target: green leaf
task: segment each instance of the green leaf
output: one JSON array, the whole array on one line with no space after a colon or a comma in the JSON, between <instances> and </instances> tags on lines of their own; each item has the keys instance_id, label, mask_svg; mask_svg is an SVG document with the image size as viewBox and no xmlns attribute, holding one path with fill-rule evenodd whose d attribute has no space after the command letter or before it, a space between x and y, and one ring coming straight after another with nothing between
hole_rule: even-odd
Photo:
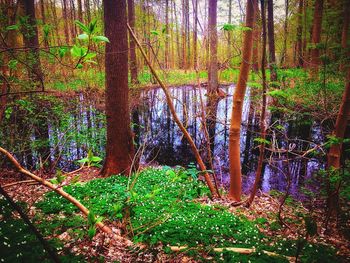
<instances>
[{"instance_id":1,"label":"green leaf","mask_svg":"<svg viewBox=\"0 0 350 263\"><path fill-rule=\"evenodd\" d=\"M75 45L74 45L72 49L71 50L71 54L75 57L80 57L81 55L81 47L79 47Z\"/></svg>"},{"instance_id":2,"label":"green leaf","mask_svg":"<svg viewBox=\"0 0 350 263\"><path fill-rule=\"evenodd\" d=\"M71 179L70 183L73 184L77 183L79 180L81 176L82 175L78 174L76 175Z\"/></svg>"},{"instance_id":3,"label":"green leaf","mask_svg":"<svg viewBox=\"0 0 350 263\"><path fill-rule=\"evenodd\" d=\"M8 67L11 69L16 69L17 67L18 61L14 59L10 60L8 63Z\"/></svg>"},{"instance_id":4,"label":"green leaf","mask_svg":"<svg viewBox=\"0 0 350 263\"><path fill-rule=\"evenodd\" d=\"M103 159L97 156L92 156L91 161L94 162L101 162Z\"/></svg>"},{"instance_id":5,"label":"green leaf","mask_svg":"<svg viewBox=\"0 0 350 263\"><path fill-rule=\"evenodd\" d=\"M95 43L103 42L107 42L110 43L109 39L107 37L103 36L93 36L92 39Z\"/></svg>"},{"instance_id":6,"label":"green leaf","mask_svg":"<svg viewBox=\"0 0 350 263\"><path fill-rule=\"evenodd\" d=\"M58 54L60 58L63 58L66 53L67 53L68 49L67 47L60 47L58 51Z\"/></svg>"},{"instance_id":7,"label":"green leaf","mask_svg":"<svg viewBox=\"0 0 350 263\"><path fill-rule=\"evenodd\" d=\"M90 227L89 227L88 231L88 235L91 240L95 235L96 233L96 227L92 226Z\"/></svg>"},{"instance_id":8,"label":"green leaf","mask_svg":"<svg viewBox=\"0 0 350 263\"><path fill-rule=\"evenodd\" d=\"M91 34L95 31L96 27L97 21L95 18L94 20L90 22L89 27L89 33Z\"/></svg>"},{"instance_id":9,"label":"green leaf","mask_svg":"<svg viewBox=\"0 0 350 263\"><path fill-rule=\"evenodd\" d=\"M258 137L260 138L256 138L255 137L254 142L256 142L260 144L264 144L268 145L272 143L271 142L265 139Z\"/></svg>"},{"instance_id":10,"label":"green leaf","mask_svg":"<svg viewBox=\"0 0 350 263\"><path fill-rule=\"evenodd\" d=\"M160 33L154 30L152 30L149 32L153 35L157 35L158 37L159 34Z\"/></svg>"},{"instance_id":11,"label":"green leaf","mask_svg":"<svg viewBox=\"0 0 350 263\"><path fill-rule=\"evenodd\" d=\"M93 52L89 52L91 53L85 54L87 55L83 58L87 59L85 60L90 59L96 57L97 54Z\"/></svg>"},{"instance_id":12,"label":"green leaf","mask_svg":"<svg viewBox=\"0 0 350 263\"><path fill-rule=\"evenodd\" d=\"M78 35L77 39L78 38L80 40L88 40L89 38L89 36L85 33Z\"/></svg>"},{"instance_id":13,"label":"green leaf","mask_svg":"<svg viewBox=\"0 0 350 263\"><path fill-rule=\"evenodd\" d=\"M82 69L83 67L84 66L80 63L78 64L77 64L76 68L78 69Z\"/></svg>"},{"instance_id":14,"label":"green leaf","mask_svg":"<svg viewBox=\"0 0 350 263\"><path fill-rule=\"evenodd\" d=\"M15 24L16 25L11 25L6 27L6 29L7 31L12 30L18 30L19 29L19 25Z\"/></svg>"},{"instance_id":15,"label":"green leaf","mask_svg":"<svg viewBox=\"0 0 350 263\"><path fill-rule=\"evenodd\" d=\"M77 161L79 163L85 163L89 161L89 159L88 158L84 158Z\"/></svg>"},{"instance_id":16,"label":"green leaf","mask_svg":"<svg viewBox=\"0 0 350 263\"><path fill-rule=\"evenodd\" d=\"M79 25L79 27L83 32L88 33L89 33L89 28L81 22L79 20L75 20L75 23L78 27Z\"/></svg>"}]
</instances>

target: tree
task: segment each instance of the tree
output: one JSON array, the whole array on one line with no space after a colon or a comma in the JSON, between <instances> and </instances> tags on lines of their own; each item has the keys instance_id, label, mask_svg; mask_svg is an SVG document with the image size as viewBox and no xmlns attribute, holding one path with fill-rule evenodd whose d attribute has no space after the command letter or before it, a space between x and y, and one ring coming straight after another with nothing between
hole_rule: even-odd
<instances>
[{"instance_id":1,"label":"tree","mask_svg":"<svg viewBox=\"0 0 350 263\"><path fill-rule=\"evenodd\" d=\"M256 171L255 181L249 198L247 204L248 208L251 205L255 197L260 182L263 169L263 163L265 152L266 128L265 120L266 116L266 102L267 104L266 89L267 86L266 81L266 74L265 70L266 64L266 12L265 7L264 0L260 0L261 4L262 34L262 57L261 62L262 84L263 89L262 94L262 106L260 120L260 127L261 137L262 141L259 146L259 150L258 165Z\"/></svg>"},{"instance_id":2,"label":"tree","mask_svg":"<svg viewBox=\"0 0 350 263\"><path fill-rule=\"evenodd\" d=\"M310 61L310 65L311 72L313 76L316 76L318 72L318 67L320 64L319 52L319 48L318 46L320 42L321 38L322 25L323 9L323 0L317 0L319 1L315 1L314 14L313 18L312 35L312 45L310 54L311 56Z\"/></svg>"},{"instance_id":3,"label":"tree","mask_svg":"<svg viewBox=\"0 0 350 263\"><path fill-rule=\"evenodd\" d=\"M259 50L260 32L261 34L260 29L258 23L256 23L253 30L253 46L252 65L252 69L254 72L258 72L259 68ZM256 5L254 8L256 10L255 15L256 13L256 21L260 20L259 19L259 10L258 1L255 1Z\"/></svg>"},{"instance_id":4,"label":"tree","mask_svg":"<svg viewBox=\"0 0 350 263\"><path fill-rule=\"evenodd\" d=\"M302 67L303 65L303 54L302 37L303 27L302 22L303 8L303 4L304 6L303 0L299 0L298 7L298 12L297 25L298 23L297 30L297 37L296 50L297 56L296 54L297 62L297 67Z\"/></svg>"},{"instance_id":5,"label":"tree","mask_svg":"<svg viewBox=\"0 0 350 263\"><path fill-rule=\"evenodd\" d=\"M130 125L128 81L128 52L127 29L126 4L126 0L105 0L103 3L104 10L105 32L105 36L109 39L110 43L106 43L105 54L106 88L106 107L107 129L106 159L101 173L106 176L120 173L129 174L131 170L132 161L134 157L134 150Z\"/></svg>"},{"instance_id":6,"label":"tree","mask_svg":"<svg viewBox=\"0 0 350 263\"><path fill-rule=\"evenodd\" d=\"M218 103L218 73L217 50L217 0L209 0L208 11L209 16L208 17L209 44L210 57L208 73L208 82L207 97L208 95L207 104L207 126L209 135L210 145L213 150L215 132L216 120L216 115Z\"/></svg>"},{"instance_id":7,"label":"tree","mask_svg":"<svg viewBox=\"0 0 350 263\"><path fill-rule=\"evenodd\" d=\"M235 201L240 201L241 197L241 174L240 151L240 134L242 115L242 111L245 93L246 91L246 85L249 73L251 59L252 55L253 37L253 31L255 20L255 12L254 8L256 0L247 0L246 22L245 26L250 28L251 30L244 31L242 58L238 80L233 100L233 104L229 134L229 157L230 179L229 197Z\"/></svg>"},{"instance_id":8,"label":"tree","mask_svg":"<svg viewBox=\"0 0 350 263\"><path fill-rule=\"evenodd\" d=\"M276 81L277 79L276 66L275 48L274 29L274 21L273 4L273 0L267 0L268 21L267 26L268 30L268 34L269 54L269 65L271 73L271 81Z\"/></svg>"},{"instance_id":9,"label":"tree","mask_svg":"<svg viewBox=\"0 0 350 263\"><path fill-rule=\"evenodd\" d=\"M342 141L344 138L345 133L348 121L348 117L350 114L350 68L348 71L345 90L344 91L340 108L338 113L334 130L333 134L336 138L337 142L333 143L331 146L327 156L327 166L329 170L334 169L339 171L340 165L340 161L342 149ZM334 187L329 186L328 201L329 216L332 214L336 214L338 209L339 201L339 190L340 184L338 181ZM332 188L336 188L333 191Z\"/></svg>"},{"instance_id":10,"label":"tree","mask_svg":"<svg viewBox=\"0 0 350 263\"><path fill-rule=\"evenodd\" d=\"M130 66L131 80L132 84L137 84L138 82L138 73L136 55L136 46L133 38L129 36L129 48L130 62ZM134 0L128 0L128 21L130 26L134 31L135 25L135 15Z\"/></svg>"},{"instance_id":11,"label":"tree","mask_svg":"<svg viewBox=\"0 0 350 263\"><path fill-rule=\"evenodd\" d=\"M44 90L43 77L40 61L39 52L39 48L38 31L36 22L35 11L34 0L21 0L21 5L23 6L25 14L28 20L26 25L24 25L22 31L25 45L28 49L27 56L27 65L30 78L36 87L41 87L42 90Z\"/></svg>"},{"instance_id":12,"label":"tree","mask_svg":"<svg viewBox=\"0 0 350 263\"><path fill-rule=\"evenodd\" d=\"M347 60L349 56L348 45L347 47L348 37L349 26L350 18L350 14L349 16L350 10L350 1L348 0L344 0L343 22L342 33L341 43L343 54L344 54L342 59L347 58ZM344 71L345 69L345 64L342 60L342 62L340 66L340 71Z\"/></svg>"}]
</instances>

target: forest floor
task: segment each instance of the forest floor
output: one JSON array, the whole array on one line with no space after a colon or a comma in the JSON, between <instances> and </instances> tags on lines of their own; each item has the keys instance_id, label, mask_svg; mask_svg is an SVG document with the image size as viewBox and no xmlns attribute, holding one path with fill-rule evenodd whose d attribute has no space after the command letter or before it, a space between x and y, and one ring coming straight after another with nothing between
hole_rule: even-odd
<instances>
[{"instance_id":1,"label":"forest floor","mask_svg":"<svg viewBox=\"0 0 350 263\"><path fill-rule=\"evenodd\" d=\"M132 249L99 232L91 239L88 238L86 220L69 204L40 185L24 183L5 187L6 191L18 202L22 204L26 212L46 238L51 239L59 255L67 255L65 259L71 262L112 262L116 261L127 262L206 262L210 261L225 262L292 262L298 249L302 262L345 262L350 259L350 242L334 227L331 235L324 235L324 213L320 204L311 212L301 203L289 197L283 208L282 214L285 226L279 222L278 216L281 194L276 192L259 194L250 208L232 206L228 199L212 200L208 197L208 191L204 185L192 179L193 173L183 170L173 170L169 168L148 168L130 179L119 176L101 179L96 168L84 168L67 176L62 184L68 184L64 189L80 200L97 215L103 215L106 223L119 234L128 236L136 245ZM7 246L8 253L0 256L8 263L15 254L17 258L26 255L25 245L33 248L33 238L27 240L18 236L5 222L10 219L12 228L17 228L18 215L11 212L9 218L3 209L0 214L0 231L3 235L0 239L0 251L5 251L2 247L11 244L11 249ZM1 171L0 184L3 186L23 180L23 176L11 171ZM257 252L247 255L225 251L218 253L213 249L230 247L239 248L254 248ZM315 235L305 240L306 232L305 222L314 222L318 225ZM128 193L125 188L135 181L135 187ZM79 174L78 182L69 185L69 182ZM268 251L281 255L281 257L269 256ZM26 262L30 262L31 254ZM35 257L40 258L40 253Z\"/></svg>"}]
</instances>

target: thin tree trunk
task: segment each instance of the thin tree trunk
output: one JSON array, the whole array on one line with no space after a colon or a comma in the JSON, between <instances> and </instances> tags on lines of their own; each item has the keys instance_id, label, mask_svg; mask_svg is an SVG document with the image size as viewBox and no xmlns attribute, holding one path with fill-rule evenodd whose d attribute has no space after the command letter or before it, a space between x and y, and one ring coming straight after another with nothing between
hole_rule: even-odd
<instances>
[{"instance_id":1,"label":"thin tree trunk","mask_svg":"<svg viewBox=\"0 0 350 263\"><path fill-rule=\"evenodd\" d=\"M208 129L210 144L212 152L214 148L215 127L216 125L216 118L218 102L218 74L217 51L217 0L209 0L208 9L208 23L209 43L209 47L210 57L208 73L207 105L206 110L207 123L206 125ZM211 162L211 159L206 161Z\"/></svg>"},{"instance_id":2,"label":"thin tree trunk","mask_svg":"<svg viewBox=\"0 0 350 263\"><path fill-rule=\"evenodd\" d=\"M62 12L64 23L64 32L66 44L69 44L70 42L70 37L68 23L67 6L67 0L62 0L63 14Z\"/></svg>"},{"instance_id":3,"label":"thin tree trunk","mask_svg":"<svg viewBox=\"0 0 350 263\"><path fill-rule=\"evenodd\" d=\"M243 47L242 56L243 56L240 68L240 72L233 100L233 105L232 112L229 135L229 156L230 178L230 182L229 197L235 201L240 201L241 197L241 173L240 150L240 135L242 115L242 111L246 89L246 85L249 73L251 59L252 55L253 37L253 30L244 31ZM256 0L247 0L246 23L246 27L253 29L255 21L255 15L254 8Z\"/></svg>"},{"instance_id":4,"label":"thin tree trunk","mask_svg":"<svg viewBox=\"0 0 350 263\"><path fill-rule=\"evenodd\" d=\"M169 53L170 48L169 30L169 0L166 0L165 3L165 55L165 60L164 58L165 64L165 68L168 69L169 67ZM131 28L133 29L132 26Z\"/></svg>"},{"instance_id":5,"label":"thin tree trunk","mask_svg":"<svg viewBox=\"0 0 350 263\"><path fill-rule=\"evenodd\" d=\"M127 175L131 172L131 167L134 156L134 150L130 125L129 101L128 76L128 52L127 29L126 0L104 0L103 4L104 8L105 36L109 39L110 43L106 43L105 61L106 83L106 107L107 129L106 159L101 173L106 176L121 173Z\"/></svg>"},{"instance_id":6,"label":"thin tree trunk","mask_svg":"<svg viewBox=\"0 0 350 263\"><path fill-rule=\"evenodd\" d=\"M255 9L256 21L253 31L253 46L252 65L252 70L257 73L259 70L259 50L260 32L261 34L260 28L257 22L259 21L259 8L258 1L255 1L256 5L254 8Z\"/></svg>"},{"instance_id":7,"label":"thin tree trunk","mask_svg":"<svg viewBox=\"0 0 350 263\"><path fill-rule=\"evenodd\" d=\"M303 65L303 55L302 36L303 27L302 23L303 7L303 4L304 6L303 0L299 0L298 9L298 14L297 25L298 23L297 32L297 41L296 45L297 63L297 67L302 67Z\"/></svg>"},{"instance_id":8,"label":"thin tree trunk","mask_svg":"<svg viewBox=\"0 0 350 263\"><path fill-rule=\"evenodd\" d=\"M283 48L281 60L281 66L287 67L287 47L288 29L288 22L289 4L289 0L285 0L285 14L284 27L284 31Z\"/></svg>"},{"instance_id":9,"label":"thin tree trunk","mask_svg":"<svg viewBox=\"0 0 350 263\"><path fill-rule=\"evenodd\" d=\"M35 11L34 0L22 0L22 4L25 10L25 14L28 18L28 23L31 27L26 28L23 33L24 37L24 42L26 47L29 48L28 55L28 64L30 65L29 72L30 77L32 82L33 82L35 87L41 87L41 90L44 91L43 76L40 61L39 52L39 48L38 32L35 15Z\"/></svg>"},{"instance_id":10,"label":"thin tree trunk","mask_svg":"<svg viewBox=\"0 0 350 263\"><path fill-rule=\"evenodd\" d=\"M197 33L198 27L198 22L197 24L198 16L198 0L192 0L193 8L193 14L194 12L193 19L193 57L194 68L197 69L198 67L198 60L197 47L198 31Z\"/></svg>"},{"instance_id":11,"label":"thin tree trunk","mask_svg":"<svg viewBox=\"0 0 350 263\"><path fill-rule=\"evenodd\" d=\"M347 49L348 36L350 17L350 1L348 0L344 0L344 4L343 21L342 33L341 44L343 52L342 60L343 60L349 59L350 55L349 51ZM342 61L340 65L340 71L343 72L346 70L345 67L346 63L343 61Z\"/></svg>"},{"instance_id":12,"label":"thin tree trunk","mask_svg":"<svg viewBox=\"0 0 350 263\"><path fill-rule=\"evenodd\" d=\"M129 37L129 48L130 61L129 66L130 64L131 82L132 84L136 84L139 83L138 78L137 60L136 57L136 47L134 39L130 36ZM130 27L134 30L135 26L135 13L134 0L128 0L128 19Z\"/></svg>"},{"instance_id":13,"label":"thin tree trunk","mask_svg":"<svg viewBox=\"0 0 350 263\"><path fill-rule=\"evenodd\" d=\"M78 20L83 23L85 21L83 21L82 6L82 0L77 0L78 8Z\"/></svg>"},{"instance_id":14,"label":"thin tree trunk","mask_svg":"<svg viewBox=\"0 0 350 263\"><path fill-rule=\"evenodd\" d=\"M267 0L268 22L267 20L268 35L269 53L269 66L271 74L271 81L276 81L277 79L276 64L275 49L274 30L274 23L273 4L273 0Z\"/></svg>"},{"instance_id":15,"label":"thin tree trunk","mask_svg":"<svg viewBox=\"0 0 350 263\"><path fill-rule=\"evenodd\" d=\"M320 43L321 37L322 26L323 8L323 0L317 0L316 2L315 0L314 15L313 19L312 36L312 46L310 54L311 55L310 64L310 68L312 76L316 77L318 73L318 68L320 64L320 60L319 55L320 57L319 48L316 46Z\"/></svg>"},{"instance_id":16,"label":"thin tree trunk","mask_svg":"<svg viewBox=\"0 0 350 263\"><path fill-rule=\"evenodd\" d=\"M260 183L263 169L263 163L265 152L265 145L264 141L266 138L266 127L265 123L266 115L266 105L267 101L266 92L267 87L266 80L266 74L265 70L266 64L266 13L265 9L264 0L260 0L261 6L262 28L262 58L261 62L262 84L263 89L262 94L262 107L261 111L260 122L261 138L263 141L259 146L259 154L258 163L255 180L247 205L249 207L252 203L255 197L258 187Z\"/></svg>"},{"instance_id":17,"label":"thin tree trunk","mask_svg":"<svg viewBox=\"0 0 350 263\"><path fill-rule=\"evenodd\" d=\"M87 23L90 23L91 21L91 17L90 0L85 0L85 10L87 17Z\"/></svg>"},{"instance_id":18,"label":"thin tree trunk","mask_svg":"<svg viewBox=\"0 0 350 263\"><path fill-rule=\"evenodd\" d=\"M230 57L231 58L231 49L232 49L231 45L232 45L231 41L232 35L231 37L231 32L229 29L228 33L227 46L227 55L229 59ZM232 22L232 0L229 0L229 6L228 23L231 24ZM230 66L231 64L231 60L232 59L230 59L229 64Z\"/></svg>"}]
</instances>

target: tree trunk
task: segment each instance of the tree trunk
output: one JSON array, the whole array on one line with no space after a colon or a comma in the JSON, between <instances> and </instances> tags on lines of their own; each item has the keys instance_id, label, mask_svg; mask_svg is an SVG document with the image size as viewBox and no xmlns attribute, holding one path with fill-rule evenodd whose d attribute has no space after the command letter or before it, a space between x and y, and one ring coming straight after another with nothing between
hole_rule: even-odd
<instances>
[{"instance_id":1,"label":"tree trunk","mask_svg":"<svg viewBox=\"0 0 350 263\"><path fill-rule=\"evenodd\" d=\"M252 65L252 70L257 73L259 69L259 50L260 32L261 34L260 28L257 22L256 22L253 31L253 46ZM259 20L259 10L258 1L255 1L256 6L253 8L255 9L256 21L260 21Z\"/></svg>"},{"instance_id":2,"label":"tree trunk","mask_svg":"<svg viewBox=\"0 0 350 263\"><path fill-rule=\"evenodd\" d=\"M233 104L229 135L229 152L230 182L229 197L235 201L240 201L241 197L241 174L240 151L240 134L242 115L242 111L245 93L246 91L246 85L249 73L251 59L252 55L253 37L253 30L244 31L242 58L238 80L233 100ZM247 0L246 23L246 27L253 29L255 21L255 15L254 8L256 0Z\"/></svg>"},{"instance_id":3,"label":"tree trunk","mask_svg":"<svg viewBox=\"0 0 350 263\"><path fill-rule=\"evenodd\" d=\"M231 61L230 57L231 59L231 39L232 35L230 30L228 31L227 48L227 55L230 60L229 62L230 67L231 65ZM232 0L229 0L229 6L228 23L231 24L232 22Z\"/></svg>"},{"instance_id":4,"label":"tree trunk","mask_svg":"<svg viewBox=\"0 0 350 263\"><path fill-rule=\"evenodd\" d=\"M289 0L285 0L285 14L284 27L284 31L283 48L281 60L281 66L287 67L287 46L288 28L288 22L289 4Z\"/></svg>"},{"instance_id":5,"label":"tree trunk","mask_svg":"<svg viewBox=\"0 0 350 263\"><path fill-rule=\"evenodd\" d=\"M136 47L134 39L130 36L129 37L129 43L130 51L129 53L130 57L130 61L129 66L130 64L131 82L132 84L136 84L139 83L138 78L137 60L136 57ZM128 0L128 18L130 27L134 30L135 26L135 13L134 0Z\"/></svg>"},{"instance_id":6,"label":"tree trunk","mask_svg":"<svg viewBox=\"0 0 350 263\"><path fill-rule=\"evenodd\" d=\"M350 54L347 47L348 36L350 17L350 1L348 0L344 0L344 4L343 23L342 33L341 44L343 52L342 60L341 64L340 65L340 71L344 72L346 70L345 65L346 65L346 61L342 61L344 60L349 60Z\"/></svg>"},{"instance_id":7,"label":"tree trunk","mask_svg":"<svg viewBox=\"0 0 350 263\"><path fill-rule=\"evenodd\" d=\"M311 73L313 76L317 76L318 72L318 68L320 64L319 52L319 48L316 46L320 43L321 37L322 26L323 8L323 0L317 0L316 2L315 0L314 15L313 19L312 36L312 46L310 54L311 55L310 62L310 67Z\"/></svg>"},{"instance_id":8,"label":"tree trunk","mask_svg":"<svg viewBox=\"0 0 350 263\"><path fill-rule=\"evenodd\" d=\"M297 67L302 67L303 65L303 55L302 36L303 27L302 23L303 7L303 0L299 0L298 9L298 14L297 25L298 23L297 32L297 41L296 45L297 61Z\"/></svg>"},{"instance_id":9,"label":"tree trunk","mask_svg":"<svg viewBox=\"0 0 350 263\"><path fill-rule=\"evenodd\" d=\"M349 69L346 82L346 86L343 95L342 100L338 114L335 127L333 134L335 137L341 140L344 139L347 124L350 113L350 71ZM340 142L331 146L327 156L327 165L328 169L335 168L337 171L340 167L340 161L342 149L342 143ZM334 186L329 186L328 201L329 216L333 214L337 214L339 203L339 189L340 183L336 183L338 184Z\"/></svg>"},{"instance_id":10,"label":"tree trunk","mask_svg":"<svg viewBox=\"0 0 350 263\"><path fill-rule=\"evenodd\" d=\"M262 58L261 62L262 84L263 89L262 94L262 106L260 119L260 123L261 139L264 140L266 139L266 127L265 123L266 113L266 105L267 101L266 92L266 74L265 70L266 64L266 13L265 9L264 0L260 0L261 4L262 29ZM260 183L261 177L263 170L263 163L265 152L265 144L263 141L259 146L259 154L258 163L255 180L247 205L249 207L252 203L255 197L258 187Z\"/></svg>"},{"instance_id":11,"label":"tree trunk","mask_svg":"<svg viewBox=\"0 0 350 263\"><path fill-rule=\"evenodd\" d=\"M90 23L91 21L91 17L90 4L90 0L85 0L85 10L87 17L87 23Z\"/></svg>"},{"instance_id":12,"label":"tree trunk","mask_svg":"<svg viewBox=\"0 0 350 263\"><path fill-rule=\"evenodd\" d=\"M82 6L82 0L77 0L78 8L78 20L83 23L85 21L83 21Z\"/></svg>"},{"instance_id":13,"label":"tree trunk","mask_svg":"<svg viewBox=\"0 0 350 263\"><path fill-rule=\"evenodd\" d=\"M64 23L64 31L65 39L67 46L70 42L70 37L68 23L67 6L67 0L62 0L62 5L63 9L62 12Z\"/></svg>"},{"instance_id":14,"label":"tree trunk","mask_svg":"<svg viewBox=\"0 0 350 263\"><path fill-rule=\"evenodd\" d=\"M169 36L169 0L166 0L165 3L165 55L164 53L165 59L164 58L165 64L165 68L168 69L169 67L169 60L170 40L168 36Z\"/></svg>"},{"instance_id":15,"label":"tree trunk","mask_svg":"<svg viewBox=\"0 0 350 263\"><path fill-rule=\"evenodd\" d=\"M271 81L277 81L276 64L275 49L274 30L274 23L273 4L273 0L267 0L268 20L267 26L268 28L268 34L269 54L269 66L271 74Z\"/></svg>"},{"instance_id":16,"label":"tree trunk","mask_svg":"<svg viewBox=\"0 0 350 263\"><path fill-rule=\"evenodd\" d=\"M212 152L214 148L214 138L215 134L216 118L218 102L218 80L217 45L217 0L209 0L208 11L208 24L210 61L209 62L208 75L207 104L206 115L207 119L207 123L206 125L208 129L210 144ZM206 160L210 162L212 160Z\"/></svg>"},{"instance_id":17,"label":"tree trunk","mask_svg":"<svg viewBox=\"0 0 350 263\"><path fill-rule=\"evenodd\" d=\"M128 79L128 51L127 28L126 5L126 0L104 0L103 5L104 9L105 35L111 42L106 44L105 61L106 83L106 107L107 129L106 159L101 173L106 176L121 173L127 175L131 172L132 161L134 157L134 150L130 125Z\"/></svg>"},{"instance_id":18,"label":"tree trunk","mask_svg":"<svg viewBox=\"0 0 350 263\"><path fill-rule=\"evenodd\" d=\"M28 27L23 30L24 42L25 46L30 49L27 54L28 61L27 62L29 66L28 71L29 71L29 75L35 87L40 88L44 91L43 75L40 62L39 51L38 31L36 22L34 0L23 0L21 1L25 11L25 14L28 18L28 23L29 27Z\"/></svg>"},{"instance_id":19,"label":"tree trunk","mask_svg":"<svg viewBox=\"0 0 350 263\"><path fill-rule=\"evenodd\" d=\"M198 21L197 23L198 17L198 0L192 0L193 8L194 15L193 16L193 37L193 55L194 69L198 69L198 60L197 47L198 31L197 33L198 27Z\"/></svg>"}]
</instances>

